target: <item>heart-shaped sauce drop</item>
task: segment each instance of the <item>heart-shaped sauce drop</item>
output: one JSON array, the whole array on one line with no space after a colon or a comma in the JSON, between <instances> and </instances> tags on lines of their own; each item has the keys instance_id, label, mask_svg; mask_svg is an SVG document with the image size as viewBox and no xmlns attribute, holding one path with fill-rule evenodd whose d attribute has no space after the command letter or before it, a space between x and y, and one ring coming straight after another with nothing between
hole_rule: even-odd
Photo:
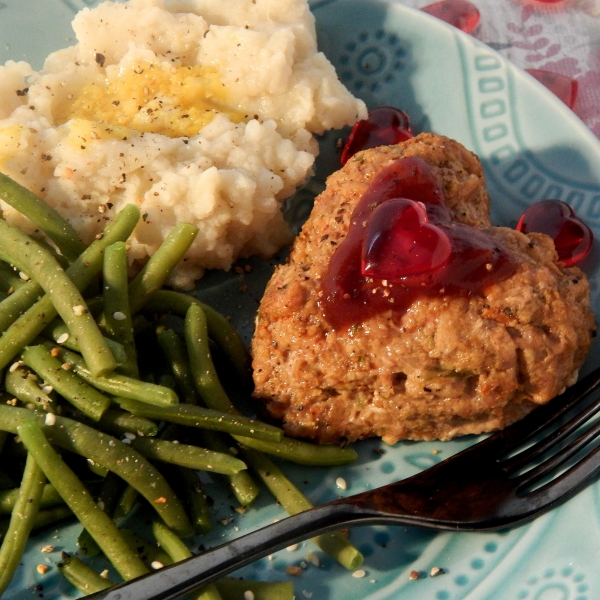
<instances>
[{"instance_id":1,"label":"heart-shaped sauce drop","mask_svg":"<svg viewBox=\"0 0 600 600\"><path fill-rule=\"evenodd\" d=\"M350 326L384 311L391 311L396 315L402 315L414 301L420 298L444 295L469 295L482 293L486 286L510 276L516 268L515 262L488 231L452 221L440 180L432 167L419 156L401 157L383 169L374 179L352 212L347 235L334 252L322 281L320 305L328 321L336 328Z\"/></svg>"},{"instance_id":2,"label":"heart-shaped sauce drop","mask_svg":"<svg viewBox=\"0 0 600 600\"><path fill-rule=\"evenodd\" d=\"M392 199L382 204L374 210L367 224L362 247L362 274L377 279L397 281L405 277L428 274L437 270L446 264L452 251L451 243L445 231L433 224L429 223L426 209L423 203L407 199Z\"/></svg>"},{"instance_id":3,"label":"heart-shaped sauce drop","mask_svg":"<svg viewBox=\"0 0 600 600\"><path fill-rule=\"evenodd\" d=\"M517 230L526 233L536 232L548 234L554 241L559 260L567 266L571 266L583 260L590 252L593 242L593 234L590 228L577 217L573 208L563 201L552 199L537 202L528 208L521 217L517 225Z\"/></svg>"},{"instance_id":4,"label":"heart-shaped sauce drop","mask_svg":"<svg viewBox=\"0 0 600 600\"><path fill-rule=\"evenodd\" d=\"M480 13L477 7L467 0L443 0L438 2L433 3L421 8L422 11L437 17L442 20L467 33L471 33L479 23L480 19Z\"/></svg>"},{"instance_id":5,"label":"heart-shaped sauce drop","mask_svg":"<svg viewBox=\"0 0 600 600\"><path fill-rule=\"evenodd\" d=\"M346 161L359 151L380 146L396 144L413 137L410 127L410 121L405 112L394 107L382 106L370 110L367 119L357 122L354 126L343 149L340 162L345 165Z\"/></svg>"}]
</instances>

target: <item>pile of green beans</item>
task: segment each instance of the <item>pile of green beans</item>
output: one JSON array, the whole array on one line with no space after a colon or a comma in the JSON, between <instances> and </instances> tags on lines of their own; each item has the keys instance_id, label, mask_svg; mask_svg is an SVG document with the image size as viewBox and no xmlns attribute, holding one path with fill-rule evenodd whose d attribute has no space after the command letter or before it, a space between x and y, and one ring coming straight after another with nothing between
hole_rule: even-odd
<instances>
[{"instance_id":1,"label":"pile of green beans","mask_svg":"<svg viewBox=\"0 0 600 600\"><path fill-rule=\"evenodd\" d=\"M47 238L38 241L0 218L0 596L4 593L17 568L31 532L68 518L77 518L83 527L78 541L80 557L66 553L57 567L61 574L85 595L114 584L87 564L85 558L102 552L122 581L148 573L151 561L169 564L192 555L185 539L211 531L211 510L201 487L198 471L214 472L224 477L237 501L246 509L266 488L291 515L312 506L268 455L305 465L334 466L351 462L357 457L352 447L318 446L285 437L280 429L240 414L222 385L212 355L216 347L246 394L249 388L250 365L247 349L227 319L192 295L163 288L172 271L184 256L199 231L192 224L177 224L135 278L129 279L126 243L141 217L138 208L130 204L121 210L92 244L86 247L71 226L37 197L0 173L0 198L25 215ZM268 583L225 579L193 592L195 600L233 600L243 597L246 590L265 600L293 600L292 582ZM348 569L357 569L363 558L343 535L333 534L312 539L315 543ZM142 540L122 525L134 507L150 517L149 540Z\"/></svg>"}]
</instances>

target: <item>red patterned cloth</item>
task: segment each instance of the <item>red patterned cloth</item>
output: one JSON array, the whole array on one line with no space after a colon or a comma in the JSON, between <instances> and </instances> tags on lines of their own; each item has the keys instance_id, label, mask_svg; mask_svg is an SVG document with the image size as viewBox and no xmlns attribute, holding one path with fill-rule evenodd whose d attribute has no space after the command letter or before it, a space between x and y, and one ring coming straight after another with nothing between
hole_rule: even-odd
<instances>
[{"instance_id":1,"label":"red patterned cloth","mask_svg":"<svg viewBox=\"0 0 600 600\"><path fill-rule=\"evenodd\" d=\"M470 34L495 49L520 67L527 70L558 95L586 124L600 138L600 0L469 0L480 15L479 23ZM427 12L438 13L443 18L453 14L451 6L442 6L455 4L455 15L465 11L465 0L443 0ZM434 4L429 0L398 0L404 5L422 9Z\"/></svg>"}]
</instances>

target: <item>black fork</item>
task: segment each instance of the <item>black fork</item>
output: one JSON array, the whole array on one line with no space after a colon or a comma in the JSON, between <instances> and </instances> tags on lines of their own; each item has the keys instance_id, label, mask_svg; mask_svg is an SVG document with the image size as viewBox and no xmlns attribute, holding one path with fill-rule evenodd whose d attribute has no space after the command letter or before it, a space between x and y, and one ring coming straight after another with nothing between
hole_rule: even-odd
<instances>
[{"instance_id":1,"label":"black fork","mask_svg":"<svg viewBox=\"0 0 600 600\"><path fill-rule=\"evenodd\" d=\"M600 385L600 367L548 404L537 409L522 420L415 476L386 486L328 503L270 525L204 553L140 578L89 596L96 600L171 600L297 541L343 526L384 524L418 526L437 530L478 531L498 529L525 522L559 504L582 488L600 469L600 447L590 447L600 432L600 421L589 423L600 410L600 397L590 404L583 401Z\"/></svg>"}]
</instances>

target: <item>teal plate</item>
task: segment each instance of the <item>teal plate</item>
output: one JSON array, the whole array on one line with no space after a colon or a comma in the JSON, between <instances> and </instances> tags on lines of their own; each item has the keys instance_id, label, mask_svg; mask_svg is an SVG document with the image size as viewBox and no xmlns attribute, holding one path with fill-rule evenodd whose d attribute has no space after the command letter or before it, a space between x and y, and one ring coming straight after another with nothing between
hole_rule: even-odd
<instances>
[{"instance_id":1,"label":"teal plate","mask_svg":"<svg viewBox=\"0 0 600 600\"><path fill-rule=\"evenodd\" d=\"M425 14L394 3L369 0L317 0L311 3L316 18L320 46L337 68L341 80L370 106L393 104L408 111L416 131L432 131L455 138L480 155L486 171L495 224L513 226L526 206L545 197L559 198L571 203L600 239L600 143L568 109L539 84L484 45ZM369 527L352 530L351 539L365 555L365 577L355 578L306 542L293 551L284 550L239 571L240 576L270 580L286 580L285 566L293 565L306 567L295 581L296 597L317 600L465 600L593 600L600 597L600 571L596 566L600 547L600 484L595 483L564 505L525 526L495 533L477 534L434 533L408 528ZM473 437L445 443L400 443L391 448L374 441L356 444L360 459L348 468L309 470L285 466L285 470L315 504L375 487L423 470L476 441ZM47 53L73 42L69 24L75 10L95 4L92 0L0 0L0 61L25 59L39 69ZM21 567L3 598L7 600L75 598L78 593L60 578L54 566L63 550L73 552L79 527L74 524L47 531L31 540ZM231 317L247 339L251 334L254 312L273 263L254 262L251 274L209 273L199 284L197 294ZM212 546L285 516L266 496L243 515L236 513L217 480L207 479L206 490L213 497L218 518L214 533L194 543ZM306 216L314 190L322 186L325 175L338 167L337 131L323 137L315 180L298 192L289 213L298 224ZM597 271L599 251L597 244L582 266L590 276L595 310L600 308ZM597 342L583 371L600 364ZM335 478L344 477L348 490L336 489ZM35 572L38 563L51 567L44 576ZM306 560L310 551L319 558L319 567ZM432 567L443 568L443 575L429 577ZM408 577L413 569L423 576L415 582ZM41 553L42 546L53 545L51 553ZM239 291L241 283L248 287L244 294Z\"/></svg>"}]
</instances>

